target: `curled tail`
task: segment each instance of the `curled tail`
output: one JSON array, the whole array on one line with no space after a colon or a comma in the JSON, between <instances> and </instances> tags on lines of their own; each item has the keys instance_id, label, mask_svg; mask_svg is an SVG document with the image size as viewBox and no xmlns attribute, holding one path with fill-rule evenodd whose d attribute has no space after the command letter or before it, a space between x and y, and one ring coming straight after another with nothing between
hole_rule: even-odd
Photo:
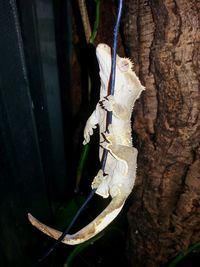
<instances>
[{"instance_id":1,"label":"curled tail","mask_svg":"<svg viewBox=\"0 0 200 267\"><path fill-rule=\"evenodd\" d=\"M86 226L79 231L74 234L71 235L67 234L65 235L61 242L62 242L69 245L74 245L79 244L88 240L96 235L108 226L117 216L121 210L124 205L125 201L127 197L123 197L118 195L119 196L114 197L106 208L91 222ZM46 225L42 223L38 220L35 218L29 213L28 218L32 225L34 226L47 235L57 240L59 239L59 238L62 234L63 233Z\"/></svg>"}]
</instances>

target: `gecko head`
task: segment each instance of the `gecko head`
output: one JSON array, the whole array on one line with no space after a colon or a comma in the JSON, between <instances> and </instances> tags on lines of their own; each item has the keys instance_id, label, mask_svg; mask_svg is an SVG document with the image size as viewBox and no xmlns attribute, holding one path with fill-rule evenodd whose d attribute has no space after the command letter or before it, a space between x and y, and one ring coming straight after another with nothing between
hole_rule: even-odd
<instances>
[{"instance_id":1,"label":"gecko head","mask_svg":"<svg viewBox=\"0 0 200 267\"><path fill-rule=\"evenodd\" d=\"M112 56L111 49L108 45L101 43L97 46L96 51L97 58L99 65L100 72L101 86L101 92L104 96L107 95L108 91L108 87L111 73L111 68ZM116 58L116 64L115 83L115 91L117 91L119 87L120 89L122 84L124 84L124 73L128 71L132 66L131 62L128 59L122 58L117 55Z\"/></svg>"},{"instance_id":2,"label":"gecko head","mask_svg":"<svg viewBox=\"0 0 200 267\"><path fill-rule=\"evenodd\" d=\"M140 81L133 70L133 64L129 58L124 58L117 55L116 57L116 61L115 84L115 88L114 90L115 94L115 98L119 103L122 102L126 105L131 109L143 90L146 89L141 85ZM96 51L97 59L99 64L101 83L101 89L100 93L102 94L100 97L108 95L108 88L111 72L111 48L107 45L102 43L97 46Z\"/></svg>"},{"instance_id":3,"label":"gecko head","mask_svg":"<svg viewBox=\"0 0 200 267\"><path fill-rule=\"evenodd\" d=\"M116 67L116 86L115 91L116 97L118 94L118 98L122 100L127 106L131 108L134 104L136 100L140 96L141 92L145 89L141 84L139 79L133 69L134 64L133 63L129 58L125 58L117 56Z\"/></svg>"}]
</instances>

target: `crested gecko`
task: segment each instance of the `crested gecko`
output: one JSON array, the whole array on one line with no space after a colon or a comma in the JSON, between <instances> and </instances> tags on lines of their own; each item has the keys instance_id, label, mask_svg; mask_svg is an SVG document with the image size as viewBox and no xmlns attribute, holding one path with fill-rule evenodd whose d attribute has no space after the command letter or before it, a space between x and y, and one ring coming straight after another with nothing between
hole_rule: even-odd
<instances>
[{"instance_id":1,"label":"crested gecko","mask_svg":"<svg viewBox=\"0 0 200 267\"><path fill-rule=\"evenodd\" d=\"M108 90L111 68L111 50L109 46L105 44L99 44L96 49L96 53L99 65L101 82L100 95L100 99L97 104L95 109L87 121L84 131L84 138L83 145L89 142L94 129L99 126L100 141L99 146L99 158L102 159L103 149L108 149L108 154L104 170L100 169L92 183L92 189L95 189L97 194L105 198L111 196L112 200L104 210L91 222L79 231L74 234L66 234L62 241L64 244L75 245L81 243L91 238L104 229L107 225L111 223L121 210L126 200L133 188L136 176L137 158L137 149L133 147L131 133L131 119L132 111L135 102L139 97L144 88L133 70L131 61L127 58L122 58L117 55L116 62L116 78L114 92L114 96L108 94ZM57 240L63 233L45 225L29 214L28 216L31 223L41 231ZM107 111L112 111L112 123L108 127L108 131L106 131Z\"/></svg>"}]
</instances>

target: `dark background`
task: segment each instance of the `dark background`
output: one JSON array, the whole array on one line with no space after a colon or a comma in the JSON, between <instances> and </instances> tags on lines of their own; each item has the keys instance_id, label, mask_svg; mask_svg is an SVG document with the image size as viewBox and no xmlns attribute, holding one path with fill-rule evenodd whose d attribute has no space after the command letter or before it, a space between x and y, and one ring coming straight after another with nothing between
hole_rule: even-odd
<instances>
[{"instance_id":1,"label":"dark background","mask_svg":"<svg viewBox=\"0 0 200 267\"><path fill-rule=\"evenodd\" d=\"M69 190L67 186L70 174L70 158L66 156L66 147L70 150L71 143L70 128L70 104L66 95L70 93L69 76L70 70L69 57L71 42L71 31L69 11L69 1L56 1L57 5L51 1L26 1L2 0L0 4L0 125L0 249L0 266L29 266L41 254L44 237L33 229L27 219L27 212L31 212L46 222L52 221L53 207L53 202L65 200ZM64 28L65 33L60 37ZM61 105L64 100L66 105ZM61 49L62 45L66 48ZM62 19L62 27L60 25ZM55 35L56 26L57 30Z\"/></svg>"},{"instance_id":2,"label":"dark background","mask_svg":"<svg viewBox=\"0 0 200 267\"><path fill-rule=\"evenodd\" d=\"M76 1L60 0L53 1L43 0L1 0L0 6L0 159L0 266L32 266L53 242L52 240L32 227L27 218L28 211L45 223L56 227L57 220L55 214L60 204L62 209L69 200L73 200L74 177L79 156L77 152L81 146L82 140L82 129L89 112L87 100L84 91L80 101L80 92L73 92L73 84L77 84L76 74L79 64L83 65L81 76L83 88L87 86L87 63L91 61L87 56L88 50L90 55L94 54L94 48L87 48L85 40L81 45L79 40L75 48L78 55L78 66L72 70L73 31L76 24L76 34L80 40L84 40L84 35ZM113 231L86 250L85 254L80 256L73 266L91 266L90 260L94 266L110 266L110 264L122 264L127 267L125 256L125 240L123 226L118 227L113 224ZM39 266L62 266L68 256L74 248L66 246L60 246L55 253ZM86 172L88 181L82 185L82 189L86 188L86 196L89 191L92 178L97 169L91 167L96 167L98 160L98 152L91 152L89 158L86 169L93 170L92 175ZM91 204L91 209L95 216L102 209L105 204L96 204L95 199ZM94 20L93 1L90 7L92 15L90 19ZM99 86L95 86L95 98L99 95ZM69 206L67 206L67 212L65 216L70 216ZM85 103L77 113L81 101ZM62 220L62 227L66 227L66 221ZM95 106L96 100L93 100L91 106ZM88 220L88 210L85 215ZM94 81L99 84L98 78ZM92 68L98 71L98 67ZM85 223L83 219L81 227Z\"/></svg>"}]
</instances>

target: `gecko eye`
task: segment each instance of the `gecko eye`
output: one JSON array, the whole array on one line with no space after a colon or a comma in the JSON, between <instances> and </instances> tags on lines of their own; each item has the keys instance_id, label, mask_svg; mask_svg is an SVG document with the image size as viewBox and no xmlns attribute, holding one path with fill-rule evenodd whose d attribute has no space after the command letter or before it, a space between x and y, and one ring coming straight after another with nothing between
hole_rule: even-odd
<instances>
[{"instance_id":1,"label":"gecko eye","mask_svg":"<svg viewBox=\"0 0 200 267\"><path fill-rule=\"evenodd\" d=\"M128 72L126 71L131 70L133 64L132 63L128 58L121 58L119 62L118 63L119 69L123 72Z\"/></svg>"}]
</instances>

